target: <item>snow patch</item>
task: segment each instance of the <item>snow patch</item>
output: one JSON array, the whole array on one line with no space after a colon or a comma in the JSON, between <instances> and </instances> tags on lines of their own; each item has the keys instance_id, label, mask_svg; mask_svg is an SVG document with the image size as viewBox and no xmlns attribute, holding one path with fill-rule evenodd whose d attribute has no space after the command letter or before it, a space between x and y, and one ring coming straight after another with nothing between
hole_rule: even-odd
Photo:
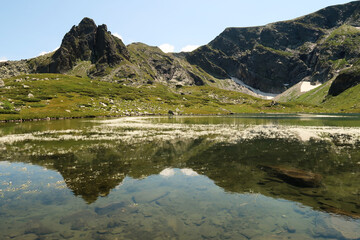
<instances>
[{"instance_id":1,"label":"snow patch","mask_svg":"<svg viewBox=\"0 0 360 240\"><path fill-rule=\"evenodd\" d=\"M303 81L305 82L302 82L300 90L302 93L305 92L311 91L312 90L322 85L323 84L320 84L312 85L311 82Z\"/></svg>"},{"instance_id":2,"label":"snow patch","mask_svg":"<svg viewBox=\"0 0 360 240\"><path fill-rule=\"evenodd\" d=\"M231 77L232 80L238 84L248 89L254 93L260 96L265 98L266 99L270 100L277 96L279 94L266 93L252 87L244 83L244 82L237 78L233 77Z\"/></svg>"}]
</instances>

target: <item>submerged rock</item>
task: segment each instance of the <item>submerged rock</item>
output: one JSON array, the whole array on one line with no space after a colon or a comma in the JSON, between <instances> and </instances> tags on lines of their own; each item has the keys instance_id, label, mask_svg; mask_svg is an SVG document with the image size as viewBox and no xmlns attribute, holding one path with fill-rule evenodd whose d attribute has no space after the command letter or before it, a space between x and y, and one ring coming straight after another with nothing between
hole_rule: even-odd
<instances>
[{"instance_id":1,"label":"submerged rock","mask_svg":"<svg viewBox=\"0 0 360 240\"><path fill-rule=\"evenodd\" d=\"M55 232L56 231L46 226L39 222L35 222L33 223L29 223L25 231L25 234L45 235L50 234Z\"/></svg>"},{"instance_id":2,"label":"submerged rock","mask_svg":"<svg viewBox=\"0 0 360 240\"><path fill-rule=\"evenodd\" d=\"M60 224L68 224L70 225L70 229L75 230L80 230L87 226L87 221L91 219L95 219L96 218L96 214L93 212L89 210L83 210L85 211L80 211L63 217L59 220Z\"/></svg>"},{"instance_id":3,"label":"submerged rock","mask_svg":"<svg viewBox=\"0 0 360 240\"><path fill-rule=\"evenodd\" d=\"M66 239L70 239L74 237L74 234L73 233L64 231L65 232L61 232L60 235L62 238Z\"/></svg>"},{"instance_id":4,"label":"submerged rock","mask_svg":"<svg viewBox=\"0 0 360 240\"><path fill-rule=\"evenodd\" d=\"M309 233L313 235L314 238L316 238L339 239L358 240L360 235L359 234L358 224L355 222L350 222L344 219L338 217L332 216L331 217L319 218L315 221L315 228Z\"/></svg>"},{"instance_id":5,"label":"submerged rock","mask_svg":"<svg viewBox=\"0 0 360 240\"><path fill-rule=\"evenodd\" d=\"M331 227L335 229L337 231L346 239L360 239L360 229L358 229L358 224L357 224L354 222L350 222L340 218L336 217L331 217L331 218L326 220L327 224Z\"/></svg>"},{"instance_id":6,"label":"submerged rock","mask_svg":"<svg viewBox=\"0 0 360 240\"><path fill-rule=\"evenodd\" d=\"M121 203L115 203L108 205L104 207L97 207L95 208L95 212L100 215L105 215L113 212L119 209L121 209L127 206L126 205L124 202L119 202Z\"/></svg>"},{"instance_id":7,"label":"submerged rock","mask_svg":"<svg viewBox=\"0 0 360 240\"><path fill-rule=\"evenodd\" d=\"M36 240L40 238L35 234L31 233L29 234L22 235L14 238L12 239L16 240Z\"/></svg>"},{"instance_id":8,"label":"submerged rock","mask_svg":"<svg viewBox=\"0 0 360 240\"><path fill-rule=\"evenodd\" d=\"M135 204L140 203L150 203L155 202L168 196L171 193L168 191L159 190L157 191L145 191L134 193L133 200Z\"/></svg>"},{"instance_id":9,"label":"submerged rock","mask_svg":"<svg viewBox=\"0 0 360 240\"><path fill-rule=\"evenodd\" d=\"M266 171L287 183L295 186L302 187L309 187L313 188L321 186L322 176L311 172L305 171L298 169L281 166L262 166L262 168L266 170Z\"/></svg>"}]
</instances>

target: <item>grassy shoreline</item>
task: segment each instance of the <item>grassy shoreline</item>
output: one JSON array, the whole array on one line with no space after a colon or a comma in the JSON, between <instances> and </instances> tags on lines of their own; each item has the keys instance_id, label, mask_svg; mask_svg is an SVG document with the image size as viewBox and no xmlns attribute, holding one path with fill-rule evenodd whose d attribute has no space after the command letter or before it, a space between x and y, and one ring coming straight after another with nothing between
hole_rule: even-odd
<instances>
[{"instance_id":1,"label":"grassy shoreline","mask_svg":"<svg viewBox=\"0 0 360 240\"><path fill-rule=\"evenodd\" d=\"M189 86L175 87L156 83L141 85L132 85L126 82L108 82L61 74L30 74L4 79L5 87L0 88L0 122L19 121L32 121L55 119L109 117L136 116L166 115L170 112L179 115L222 115L246 113L359 113L360 109L346 109L346 110L326 108L320 105L295 102L277 102L257 98L243 93L221 89L209 86Z\"/></svg>"}]
</instances>

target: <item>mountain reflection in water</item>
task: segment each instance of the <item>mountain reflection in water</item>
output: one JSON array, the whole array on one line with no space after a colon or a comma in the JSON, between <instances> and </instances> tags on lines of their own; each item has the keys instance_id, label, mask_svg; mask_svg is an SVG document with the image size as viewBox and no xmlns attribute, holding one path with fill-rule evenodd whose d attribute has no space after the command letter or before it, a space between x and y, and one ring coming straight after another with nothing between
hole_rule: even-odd
<instances>
[{"instance_id":1,"label":"mountain reflection in water","mask_svg":"<svg viewBox=\"0 0 360 240\"><path fill-rule=\"evenodd\" d=\"M3 134L0 139L2 160L10 164L21 163L36 165L60 173L67 187L76 196L80 196L88 205L96 204L100 197L111 198L111 191L119 191L126 185L126 192L129 196L129 202L112 204L95 208L94 212L100 216L106 216L119 209L125 209L132 204L153 203L171 197L172 191L170 187L159 195L150 183L142 192L126 182L162 178L172 178L189 177L185 184L191 186L204 177L228 193L252 197L254 201L260 197L263 205L267 198L291 201L325 213L331 213L353 219L360 218L360 141L358 128L333 128L309 127L299 128L291 126L287 127L270 124L254 128L250 125L242 125L238 123L223 124L230 119L226 119L221 123L203 123L204 119L196 119L185 124L176 122L177 120L164 118L146 119L130 118L126 124L120 120L99 121L87 124L73 132L71 127L66 129L29 131L19 137L18 130L9 130L10 134ZM301 177L318 176L319 183L313 186L298 184L287 172L295 173ZM182 189L186 192L184 184L180 179L178 183L173 183L172 187ZM356 233L341 235L345 239L356 239ZM197 192L208 188L207 184L195 187ZM288 232L295 231L288 225ZM165 181L158 186L166 185ZM7 192L1 191L5 197Z\"/></svg>"}]
</instances>

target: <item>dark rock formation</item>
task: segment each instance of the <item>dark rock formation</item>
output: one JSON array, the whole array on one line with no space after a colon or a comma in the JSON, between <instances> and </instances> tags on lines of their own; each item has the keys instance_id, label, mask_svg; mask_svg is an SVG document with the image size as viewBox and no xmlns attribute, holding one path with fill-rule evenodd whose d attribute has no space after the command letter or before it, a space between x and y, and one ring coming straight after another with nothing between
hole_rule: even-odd
<instances>
[{"instance_id":1,"label":"dark rock formation","mask_svg":"<svg viewBox=\"0 0 360 240\"><path fill-rule=\"evenodd\" d=\"M55 52L51 58L51 63L47 65L41 65L37 67L37 72L41 72L62 73L71 70L76 65L77 61L89 61L96 65L96 72L102 72L106 67L110 66L112 67L118 64L125 59L129 60L130 57L126 47L120 39L112 35L107 29L106 25L97 26L92 19L84 18L79 24L78 26L73 26L69 32L64 36L60 48Z\"/></svg>"},{"instance_id":2,"label":"dark rock formation","mask_svg":"<svg viewBox=\"0 0 360 240\"><path fill-rule=\"evenodd\" d=\"M328 95L336 96L340 94L346 90L350 88L355 86L360 83L360 73L359 69L354 69L351 71L347 71L343 73L340 74L334 81L331 85L331 86L328 93L330 94Z\"/></svg>"}]
</instances>

